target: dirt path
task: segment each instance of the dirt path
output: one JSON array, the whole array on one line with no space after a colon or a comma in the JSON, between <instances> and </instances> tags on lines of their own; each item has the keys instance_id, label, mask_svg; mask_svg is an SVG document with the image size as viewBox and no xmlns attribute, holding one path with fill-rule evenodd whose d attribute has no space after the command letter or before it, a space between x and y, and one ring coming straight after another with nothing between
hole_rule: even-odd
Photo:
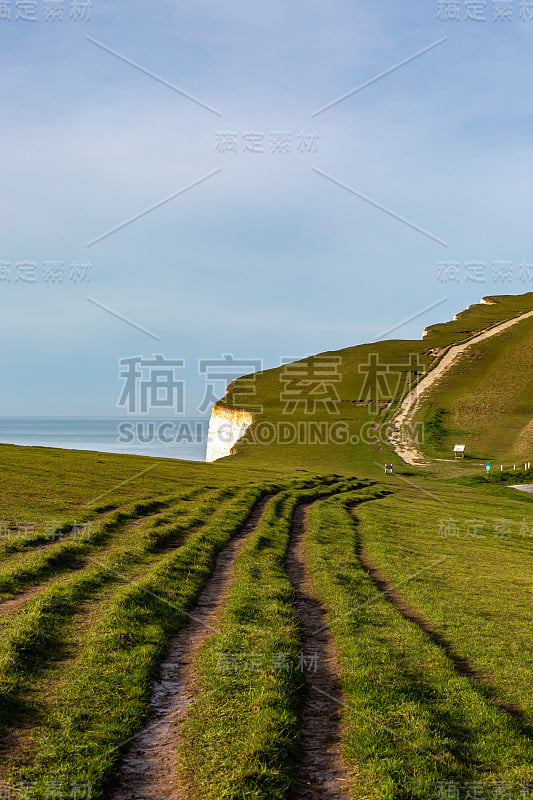
<instances>
[{"instance_id":1,"label":"dirt path","mask_svg":"<svg viewBox=\"0 0 533 800\"><path fill-rule=\"evenodd\" d=\"M33 598L45 590L48 585L45 584L35 586L16 595L11 599L3 601L0 605L0 617L3 617L15 612L19 607Z\"/></svg>"},{"instance_id":2,"label":"dirt path","mask_svg":"<svg viewBox=\"0 0 533 800\"><path fill-rule=\"evenodd\" d=\"M33 762L35 755L35 740L33 736L36 727L39 723L39 716L28 712L17 721L13 721L13 728L0 737L0 761L4 761L7 766L4 772L0 763L0 779L8 780L8 774L13 768L13 763L29 765ZM76 632L83 631L92 625L101 608L100 604L105 601L105 595L100 596L88 595L80 601L72 617L75 618ZM49 589L51 584L47 583L28 588L11 599L0 603L0 621L34 598ZM63 670L76 668L76 659L79 654L79 643L76 643L75 633L63 634L61 655L54 654L56 668L60 665ZM34 682L31 695L36 699L30 704L38 708L43 721L49 717L46 704L59 702L45 680L44 685L39 688L39 681ZM113 539L93 555L86 558L64 575L67 580L81 570L93 566L99 566L106 571L106 564L99 559L111 553L118 543ZM161 512L157 511L132 520L121 526L120 532L140 527L147 517L155 516ZM138 571L130 576L130 580L139 579L146 569L146 565L139 565ZM165 547L161 555L173 552L184 543L182 538L173 547ZM196 529L185 530L185 538ZM114 573L120 579L120 574Z\"/></svg>"},{"instance_id":3,"label":"dirt path","mask_svg":"<svg viewBox=\"0 0 533 800\"><path fill-rule=\"evenodd\" d=\"M533 310L514 318L506 321L476 336L461 344L451 346L436 366L427 374L422 379L413 390L406 395L392 421L396 431L391 438L391 442L397 454L407 463L413 466L424 466L430 463L418 449L415 442L402 438L402 428L408 429L413 423L420 402L424 395L428 393L458 361L468 348L499 334L523 320L533 317Z\"/></svg>"},{"instance_id":4,"label":"dirt path","mask_svg":"<svg viewBox=\"0 0 533 800\"><path fill-rule=\"evenodd\" d=\"M293 534L286 561L287 573L295 589L297 600L297 607L303 630L303 663L307 665L306 677L309 687L302 714L302 734L303 756L299 774L300 787L296 794L296 800L324 800L330 798L337 800L349 800L349 775L342 757L340 740L341 734L341 703L340 674L338 657L326 623L326 615L315 594L305 560L304 547L305 534L309 504L298 506L293 523Z\"/></svg>"},{"instance_id":5,"label":"dirt path","mask_svg":"<svg viewBox=\"0 0 533 800\"><path fill-rule=\"evenodd\" d=\"M401 614L407 620L415 624L428 635L432 642L445 652L459 674L468 678L474 682L493 689L490 676L481 673L475 669L468 659L459 654L448 640L434 629L430 622L409 606L399 592L387 582L362 545L360 543L357 548L357 555L361 564L374 584L385 597ZM521 709L513 705L504 702L493 696L489 700L499 708L518 720L524 722L526 721L525 715Z\"/></svg>"},{"instance_id":6,"label":"dirt path","mask_svg":"<svg viewBox=\"0 0 533 800\"><path fill-rule=\"evenodd\" d=\"M70 576L94 564L98 564L102 556L108 555L116 546L116 533L123 535L126 530L138 527L144 522L147 517L155 516L161 512L155 512L153 513L127 522L117 531L115 531L111 541L105 545L97 549L95 555L85 557L77 566L66 568L63 573L66 579ZM20 607L50 587L50 580L60 576L62 572L57 572L51 576L46 583L34 585L27 588L17 594L11 599L0 601L0 618L8 616L16 611ZM42 550L42 546L34 548Z\"/></svg>"},{"instance_id":7,"label":"dirt path","mask_svg":"<svg viewBox=\"0 0 533 800\"><path fill-rule=\"evenodd\" d=\"M0 602L0 618L7 616L15 612L19 608L46 590L50 587L50 582L36 585L27 588L10 599ZM91 557L87 557L75 567L69 568L64 573L66 578L90 566L95 563L95 559ZM98 557L109 554L116 544L113 542L97 550ZM130 526L133 527L137 525L137 520Z\"/></svg>"},{"instance_id":8,"label":"dirt path","mask_svg":"<svg viewBox=\"0 0 533 800\"><path fill-rule=\"evenodd\" d=\"M177 753L178 729L175 723L186 714L187 708L194 696L194 664L199 649L216 628L226 599L234 579L233 563L247 540L257 527L270 495L257 505L240 532L219 555L212 575L207 585L200 595L190 620L171 641L165 662L161 664L159 680L154 684L151 702L154 719L135 738L123 761L117 777L118 787L111 797L115 800L185 800L189 795L177 780Z\"/></svg>"}]
</instances>

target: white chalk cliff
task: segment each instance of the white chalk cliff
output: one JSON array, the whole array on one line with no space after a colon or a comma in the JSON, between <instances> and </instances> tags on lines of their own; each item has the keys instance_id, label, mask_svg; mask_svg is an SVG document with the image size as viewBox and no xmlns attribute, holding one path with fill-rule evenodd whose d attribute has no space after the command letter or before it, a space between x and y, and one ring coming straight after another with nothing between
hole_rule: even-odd
<instances>
[{"instance_id":1,"label":"white chalk cliff","mask_svg":"<svg viewBox=\"0 0 533 800\"><path fill-rule=\"evenodd\" d=\"M230 455L235 444L244 434L253 421L252 414L242 409L236 409L214 405L212 410L209 424L206 457L206 461L211 462Z\"/></svg>"}]
</instances>

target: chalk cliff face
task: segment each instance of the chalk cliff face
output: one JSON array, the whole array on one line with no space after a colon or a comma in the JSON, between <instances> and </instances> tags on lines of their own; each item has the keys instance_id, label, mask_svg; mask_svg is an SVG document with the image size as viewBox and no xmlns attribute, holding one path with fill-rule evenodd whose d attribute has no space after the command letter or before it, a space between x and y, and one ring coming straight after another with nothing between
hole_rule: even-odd
<instances>
[{"instance_id":1,"label":"chalk cliff face","mask_svg":"<svg viewBox=\"0 0 533 800\"><path fill-rule=\"evenodd\" d=\"M252 415L248 412L241 409L234 409L215 405L212 409L209 425L206 458L208 463L231 454L232 449L235 444L244 434L253 421Z\"/></svg>"}]
</instances>

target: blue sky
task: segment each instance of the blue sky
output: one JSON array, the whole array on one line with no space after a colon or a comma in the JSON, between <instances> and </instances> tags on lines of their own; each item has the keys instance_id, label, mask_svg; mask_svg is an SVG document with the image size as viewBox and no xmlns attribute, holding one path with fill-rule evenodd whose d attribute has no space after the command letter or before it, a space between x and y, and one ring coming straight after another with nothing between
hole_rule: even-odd
<instances>
[{"instance_id":1,"label":"blue sky","mask_svg":"<svg viewBox=\"0 0 533 800\"><path fill-rule=\"evenodd\" d=\"M121 387L119 359L135 356L185 359L186 411L193 416L204 395L205 378L198 374L198 359L217 359L227 353L272 367L287 359L372 340L409 317L420 315L393 335L418 338L426 325L453 317L458 310L488 294L532 291L533 277L519 265L533 263L531 224L533 24L521 0L509 4L511 19L494 19L506 4L486 0L483 21L467 20L467 0L458 2L460 20L439 20L439 1L245 3L240 0L185 2L92 0L89 20L71 20L71 0L65 0L62 20L44 21L51 0L35 0L35 22L16 20L17 1L11 0L11 20L0 19L1 180L0 287L2 415L115 415ZM192 184L198 184L91 246L92 241ZM318 110L409 58L405 64L318 115ZM45 281L45 262L63 262L63 283ZM71 279L72 262L92 265L89 284ZM16 279L22 263L36 264L34 283ZM484 265L483 280L466 280L469 262ZM272 136L284 131L286 152L272 152ZM443 280L443 263L459 265L455 281ZM253 132L259 153L243 151ZM231 140L238 152L224 151Z\"/></svg>"}]
</instances>

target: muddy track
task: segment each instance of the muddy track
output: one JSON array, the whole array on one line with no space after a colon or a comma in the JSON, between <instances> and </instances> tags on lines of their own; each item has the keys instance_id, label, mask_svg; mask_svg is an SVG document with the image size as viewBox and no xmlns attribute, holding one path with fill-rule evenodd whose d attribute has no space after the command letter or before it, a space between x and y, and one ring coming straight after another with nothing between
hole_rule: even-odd
<instances>
[{"instance_id":1,"label":"muddy track","mask_svg":"<svg viewBox=\"0 0 533 800\"><path fill-rule=\"evenodd\" d=\"M138 525L148 518L173 511L173 504L161 501L160 507L145 513L141 513L134 517L130 515L131 511L125 506L117 506L102 512L97 512L91 517L79 525L74 525L69 529L60 534L41 541L30 541L27 547L10 552L0 552L0 560L7 564L10 559L20 557L39 551L47 550L56 545L60 545L75 539L79 530L96 523L104 523L115 513L123 512L126 516L115 530L111 531L109 535L113 536L125 528L134 525Z\"/></svg>"},{"instance_id":2,"label":"muddy track","mask_svg":"<svg viewBox=\"0 0 533 800\"><path fill-rule=\"evenodd\" d=\"M26 713L21 719L15 722L13 728L0 736L0 759L4 760L11 755L19 763L31 764L34 757L34 743L32 735L39 721L38 717L34 715L30 716ZM19 608L49 588L49 583L34 586L20 593L10 600L4 601L0 604L0 620L15 612ZM89 620L97 614L101 599L89 596L82 601L72 617L76 617L76 629L84 629ZM75 568L69 572L69 576L81 570L91 566L101 566L104 570L106 565L97 560L103 555L109 554L116 545L116 541L111 541L97 551L98 559L93 556L85 559ZM75 660L77 653L70 640L70 635L63 639L63 651L60 657L56 655L56 664L60 663L64 666ZM122 534L127 528L135 528L140 526L148 516L156 516L159 512L154 513L128 521L121 529ZM181 539L175 546L164 548L163 553L174 552L184 543ZM137 580L140 576L139 572L129 580ZM187 536L194 531L196 526L186 532ZM4 777L2 773L2 766L0 763L0 780ZM41 701L37 698L36 705L40 705ZM44 720L48 716L44 710Z\"/></svg>"},{"instance_id":3,"label":"muddy track","mask_svg":"<svg viewBox=\"0 0 533 800\"><path fill-rule=\"evenodd\" d=\"M195 691L195 677L194 664L200 647L216 629L224 604L234 580L234 562L249 536L256 530L270 495L257 504L241 530L218 556L214 570L208 583L200 595L188 622L171 640L165 661L161 664L159 678L153 686L151 705L154 718L135 738L124 758L117 777L118 786L115 791L110 793L111 800L184 800L189 797L188 791L179 782L177 776L177 754L179 731L175 723L184 718Z\"/></svg>"},{"instance_id":4,"label":"muddy track","mask_svg":"<svg viewBox=\"0 0 533 800\"><path fill-rule=\"evenodd\" d=\"M356 547L357 558L374 584L384 596L400 613L407 620L416 625L428 635L432 642L445 652L459 674L468 678L474 682L495 691L491 683L490 677L477 671L467 659L456 651L453 646L444 636L434 629L430 622L409 606L399 592L388 583L360 543ZM517 707L499 700L495 697L490 697L490 702L519 721L527 724L528 721L523 711Z\"/></svg>"},{"instance_id":5,"label":"muddy track","mask_svg":"<svg viewBox=\"0 0 533 800\"><path fill-rule=\"evenodd\" d=\"M305 675L309 688L304 701L301 720L303 754L299 772L300 785L296 792L295 800L323 800L328 797L337 800L349 800L350 777L341 753L341 696L339 660L327 624L326 614L315 593L305 561L304 545L309 503L298 506L294 516L292 536L286 561L287 573L295 589L297 610L300 618L303 634L302 662L307 667Z\"/></svg>"},{"instance_id":6,"label":"muddy track","mask_svg":"<svg viewBox=\"0 0 533 800\"><path fill-rule=\"evenodd\" d=\"M45 591L51 586L49 581L45 583L32 586L15 595L13 598L0 602L0 619L8 616L14 613L22 606ZM90 566L94 560L90 558L86 558L77 566L70 569L64 573L66 577L72 575ZM98 556L104 555L110 552L112 545L109 545L98 551Z\"/></svg>"},{"instance_id":7,"label":"muddy track","mask_svg":"<svg viewBox=\"0 0 533 800\"><path fill-rule=\"evenodd\" d=\"M19 608L49 588L51 580L64 574L66 577L77 573L89 567L94 564L99 564L99 560L104 556L109 554L117 546L117 535L123 535L126 530L138 527L149 517L156 516L161 512L157 511L152 513L124 522L119 529L113 532L112 539L106 544L97 548L94 554L83 559L77 566L69 567L62 572L56 572L51 575L47 582L30 586L17 594L11 599L0 601L0 619L14 613ZM40 546L34 549L42 549Z\"/></svg>"},{"instance_id":8,"label":"muddy track","mask_svg":"<svg viewBox=\"0 0 533 800\"><path fill-rule=\"evenodd\" d=\"M19 550L9 551L0 553L0 557L5 563L10 557L22 556L29 553L48 549L57 544L61 544L76 537L76 534L79 529L91 524L104 521L117 511L125 511L127 507L116 507L105 511L96 513L79 525L72 525L68 530L56 535L51 534L48 538L44 538L41 540L30 540L27 546Z\"/></svg>"},{"instance_id":9,"label":"muddy track","mask_svg":"<svg viewBox=\"0 0 533 800\"><path fill-rule=\"evenodd\" d=\"M12 614L21 606L46 589L47 584L41 584L33 587L18 594L11 599L4 601L0 604L0 618Z\"/></svg>"}]
</instances>

